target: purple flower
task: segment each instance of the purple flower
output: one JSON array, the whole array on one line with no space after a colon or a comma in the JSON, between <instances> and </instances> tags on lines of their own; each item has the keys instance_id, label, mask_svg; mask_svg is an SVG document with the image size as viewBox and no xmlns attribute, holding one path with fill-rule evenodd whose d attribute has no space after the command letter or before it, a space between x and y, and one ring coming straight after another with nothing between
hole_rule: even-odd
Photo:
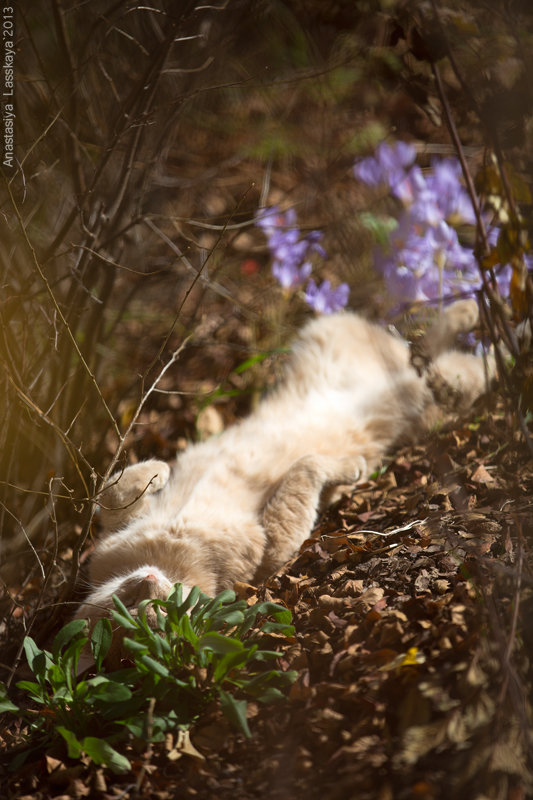
<instances>
[{"instance_id":1,"label":"purple flower","mask_svg":"<svg viewBox=\"0 0 533 800\"><path fill-rule=\"evenodd\" d=\"M376 152L378 161L387 169L390 171L400 168L407 168L413 163L416 157L416 150L414 146L402 141L396 141L394 145L389 147L385 143L381 143L378 147Z\"/></svg>"},{"instance_id":2,"label":"purple flower","mask_svg":"<svg viewBox=\"0 0 533 800\"><path fill-rule=\"evenodd\" d=\"M354 165L354 176L368 185L373 186L386 183L392 188L400 186L406 178L407 168L413 163L416 156L416 151L414 147L404 142L398 142L391 146L383 141L376 149L375 156L362 159Z\"/></svg>"},{"instance_id":3,"label":"purple flower","mask_svg":"<svg viewBox=\"0 0 533 800\"><path fill-rule=\"evenodd\" d=\"M455 229L442 219L433 225L425 224L418 217L412 218L409 212L405 211L401 216L397 227L390 235L387 257L377 263L384 277L390 292L403 301L425 301L452 294L462 293L471 294L479 284L479 275L475 259L471 250L463 247L460 243Z\"/></svg>"},{"instance_id":4,"label":"purple flower","mask_svg":"<svg viewBox=\"0 0 533 800\"><path fill-rule=\"evenodd\" d=\"M273 257L280 262L288 262L294 265L302 262L306 255L308 248L308 243L304 240L299 240L299 232L294 230L284 231L278 230L273 233L269 241L269 248Z\"/></svg>"},{"instance_id":5,"label":"purple flower","mask_svg":"<svg viewBox=\"0 0 533 800\"><path fill-rule=\"evenodd\" d=\"M506 264L498 270L496 270L496 280L500 294L504 297L509 297L511 281L513 272L513 268L510 264ZM531 268L531 263L528 263L529 260L526 256L526 264L530 270Z\"/></svg>"},{"instance_id":6,"label":"purple flower","mask_svg":"<svg viewBox=\"0 0 533 800\"><path fill-rule=\"evenodd\" d=\"M305 262L299 267L298 265L288 261L275 261L272 266L272 272L275 277L283 288L294 290L305 282L310 275L313 267L309 261Z\"/></svg>"},{"instance_id":7,"label":"purple flower","mask_svg":"<svg viewBox=\"0 0 533 800\"><path fill-rule=\"evenodd\" d=\"M376 148L375 156L361 161L354 166L354 174L369 185L387 184L392 195L400 201L403 207L398 216L398 224L391 232L377 264L390 291L402 301L427 300L473 294L480 284L479 270L472 249L463 247L453 226L458 223L475 224L475 217L471 200L461 182L462 170L457 159L434 159L427 174L414 164L415 148L400 142L392 147L383 143ZM510 270L501 268L498 279L502 291L508 292ZM498 234L490 231L491 243Z\"/></svg>"},{"instance_id":8,"label":"purple flower","mask_svg":"<svg viewBox=\"0 0 533 800\"><path fill-rule=\"evenodd\" d=\"M459 161L455 159L441 159L432 161L432 172L428 176L426 182L428 190L432 193L444 218L456 222L475 224L475 216L471 200L461 183L462 170Z\"/></svg>"},{"instance_id":9,"label":"purple flower","mask_svg":"<svg viewBox=\"0 0 533 800\"><path fill-rule=\"evenodd\" d=\"M267 209L260 209L256 216L255 224L263 230L267 236L270 236L273 231L275 231L283 217L278 206L274 206Z\"/></svg>"},{"instance_id":10,"label":"purple flower","mask_svg":"<svg viewBox=\"0 0 533 800\"><path fill-rule=\"evenodd\" d=\"M361 160L354 165L353 170L355 177L364 183L370 186L377 186L385 181L382 167L372 156Z\"/></svg>"},{"instance_id":11,"label":"purple flower","mask_svg":"<svg viewBox=\"0 0 533 800\"><path fill-rule=\"evenodd\" d=\"M410 170L402 175L397 175L395 181L390 184L391 193L406 206L412 203L416 198L421 196L426 187L424 176L421 169L415 164Z\"/></svg>"},{"instance_id":12,"label":"purple flower","mask_svg":"<svg viewBox=\"0 0 533 800\"><path fill-rule=\"evenodd\" d=\"M332 289L329 280L325 280L319 287L315 284L314 280L310 279L306 288L305 295L306 302L317 312L327 314L338 311L345 307L348 301L349 291L349 286L345 283L341 283L336 289Z\"/></svg>"},{"instance_id":13,"label":"purple flower","mask_svg":"<svg viewBox=\"0 0 533 800\"><path fill-rule=\"evenodd\" d=\"M269 248L274 259L282 265L286 265L293 270L301 265L308 257L311 252L316 252L323 258L327 257L326 251L319 243L323 235L321 231L312 231L303 238L297 226L296 212L292 208L282 214L276 205L270 209L264 209L259 212L256 218L256 223L264 232L267 237Z\"/></svg>"},{"instance_id":14,"label":"purple flower","mask_svg":"<svg viewBox=\"0 0 533 800\"><path fill-rule=\"evenodd\" d=\"M323 258L327 258L327 254L325 250L320 243L323 237L323 231L315 230L310 232L305 236L306 240L309 244L310 250L316 252Z\"/></svg>"},{"instance_id":15,"label":"purple flower","mask_svg":"<svg viewBox=\"0 0 533 800\"><path fill-rule=\"evenodd\" d=\"M321 243L323 235L321 231L314 230L302 236L297 225L296 212L292 208L284 213L276 206L269 209L263 209L256 215L256 225L262 229L267 237L269 249L273 259L272 271L275 278L286 291L293 291L304 284L311 274L312 268L310 257L312 253L316 253L322 258L328 257ZM305 295L306 299L315 310L327 313L347 305L349 288L344 283L333 291L327 281L318 289L312 280L310 281Z\"/></svg>"}]
</instances>

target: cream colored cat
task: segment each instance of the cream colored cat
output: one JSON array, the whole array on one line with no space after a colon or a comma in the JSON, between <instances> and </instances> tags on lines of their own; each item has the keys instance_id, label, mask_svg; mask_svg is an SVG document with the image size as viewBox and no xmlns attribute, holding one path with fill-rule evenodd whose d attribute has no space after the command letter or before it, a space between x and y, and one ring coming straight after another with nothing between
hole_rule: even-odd
<instances>
[{"instance_id":1,"label":"cream colored cat","mask_svg":"<svg viewBox=\"0 0 533 800\"><path fill-rule=\"evenodd\" d=\"M411 368L407 343L354 314L344 313L315 319L305 326L294 344L284 380L248 418L208 441L191 446L170 465L154 459L131 466L112 478L101 497L101 516L105 530L90 560L90 579L94 588L76 615L96 620L113 607L111 597L115 592L129 608L135 608L143 598L166 598L172 584L198 585L206 594L214 594L237 581L257 583L275 571L294 554L311 532L318 510L338 486L365 480L400 437L417 435L435 419L436 407L426 381ZM485 370L481 358L448 350L434 356L433 369L454 389L465 407L485 390ZM452 306L437 325L438 350L448 347L458 332L471 329L478 318L474 301L462 301Z\"/></svg>"}]
</instances>

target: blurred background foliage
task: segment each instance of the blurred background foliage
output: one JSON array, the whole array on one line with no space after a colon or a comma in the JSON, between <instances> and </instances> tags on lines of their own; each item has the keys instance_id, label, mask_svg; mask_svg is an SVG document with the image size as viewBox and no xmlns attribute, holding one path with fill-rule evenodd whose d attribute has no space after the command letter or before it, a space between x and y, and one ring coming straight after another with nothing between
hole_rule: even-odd
<instances>
[{"instance_id":1,"label":"blurred background foliage","mask_svg":"<svg viewBox=\"0 0 533 800\"><path fill-rule=\"evenodd\" d=\"M0 431L0 561L3 567L5 620L16 606L23 624L35 605L71 599L72 579L92 525L95 495L109 462L156 455L167 458L198 433L197 414L215 397L225 423L249 408L254 389L272 373L272 357L309 310L296 297L290 307L271 277L265 240L253 223L259 206L295 207L302 230L322 229L329 258L322 277L350 283L350 307L380 318L389 304L372 264L372 236L359 217L373 202L351 174L354 158L368 154L386 136L415 143L422 163L455 152L442 89L479 194L505 227L508 260L528 246L531 222L533 8L527 0L416 2L405 0L230 0L214 3L156 1L143 6L125 2L38 1L17 8L16 169L4 169L0 195L0 387L3 421ZM143 407L129 436L123 438L148 387L188 335L186 346ZM515 316L529 310L529 276L517 267ZM205 422L205 434L217 429L217 418Z\"/></svg>"}]
</instances>

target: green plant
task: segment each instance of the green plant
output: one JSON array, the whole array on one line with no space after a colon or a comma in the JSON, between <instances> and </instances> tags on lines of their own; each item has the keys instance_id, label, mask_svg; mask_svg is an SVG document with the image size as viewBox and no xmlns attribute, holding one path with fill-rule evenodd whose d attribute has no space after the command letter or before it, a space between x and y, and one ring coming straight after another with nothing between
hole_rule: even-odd
<instances>
[{"instance_id":1,"label":"green plant","mask_svg":"<svg viewBox=\"0 0 533 800\"><path fill-rule=\"evenodd\" d=\"M73 620L61 629L54 639L51 652L39 648L30 636L26 637L24 644L27 659L36 681L19 681L16 686L43 708L38 712L17 707L8 696L6 687L0 684L0 712L13 712L26 721L31 734L39 736L38 745L61 737L66 743L69 757L78 758L84 753L96 763L107 766L117 773L129 770L130 762L116 747L129 740L160 741L168 730L175 728L187 729L213 701L218 701L226 718L246 736L251 736L246 717L247 698L270 704L284 699L284 691L296 677L296 673L265 668L265 663L279 658L279 652L266 647L269 636L292 636L290 611L270 602L261 602L249 607L245 601L236 601L234 592L228 589L212 599L195 587L185 599L178 583L166 601L154 600L143 601L135 618L116 596L113 618L127 632L122 641L131 656L133 666L107 673L101 671L113 637L109 618L99 620L90 635L85 620ZM93 677L78 676L79 657L87 646L91 649L98 674ZM254 628L258 615L269 615L269 619ZM152 609L150 626L147 621L148 606Z\"/></svg>"}]
</instances>

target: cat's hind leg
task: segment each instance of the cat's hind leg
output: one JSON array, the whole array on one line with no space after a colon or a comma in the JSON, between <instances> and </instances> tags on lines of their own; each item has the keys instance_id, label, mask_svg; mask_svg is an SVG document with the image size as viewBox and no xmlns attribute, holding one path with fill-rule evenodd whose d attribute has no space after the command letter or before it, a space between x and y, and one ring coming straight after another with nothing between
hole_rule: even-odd
<instances>
[{"instance_id":1,"label":"cat's hind leg","mask_svg":"<svg viewBox=\"0 0 533 800\"><path fill-rule=\"evenodd\" d=\"M107 532L111 532L124 525L132 519L143 514L154 494L160 491L167 485L170 475L170 466L161 460L151 459L128 467L121 472L115 473L108 481L98 499L100 508L100 519Z\"/></svg>"},{"instance_id":2,"label":"cat's hind leg","mask_svg":"<svg viewBox=\"0 0 533 800\"><path fill-rule=\"evenodd\" d=\"M320 455L308 455L295 462L280 480L264 507L261 520L266 538L265 550L262 561L254 578L259 581L271 574L291 558L305 540L310 536L318 511L323 490L338 484L352 485L366 477L367 467L365 459L361 456L345 457L339 458Z\"/></svg>"}]
</instances>

